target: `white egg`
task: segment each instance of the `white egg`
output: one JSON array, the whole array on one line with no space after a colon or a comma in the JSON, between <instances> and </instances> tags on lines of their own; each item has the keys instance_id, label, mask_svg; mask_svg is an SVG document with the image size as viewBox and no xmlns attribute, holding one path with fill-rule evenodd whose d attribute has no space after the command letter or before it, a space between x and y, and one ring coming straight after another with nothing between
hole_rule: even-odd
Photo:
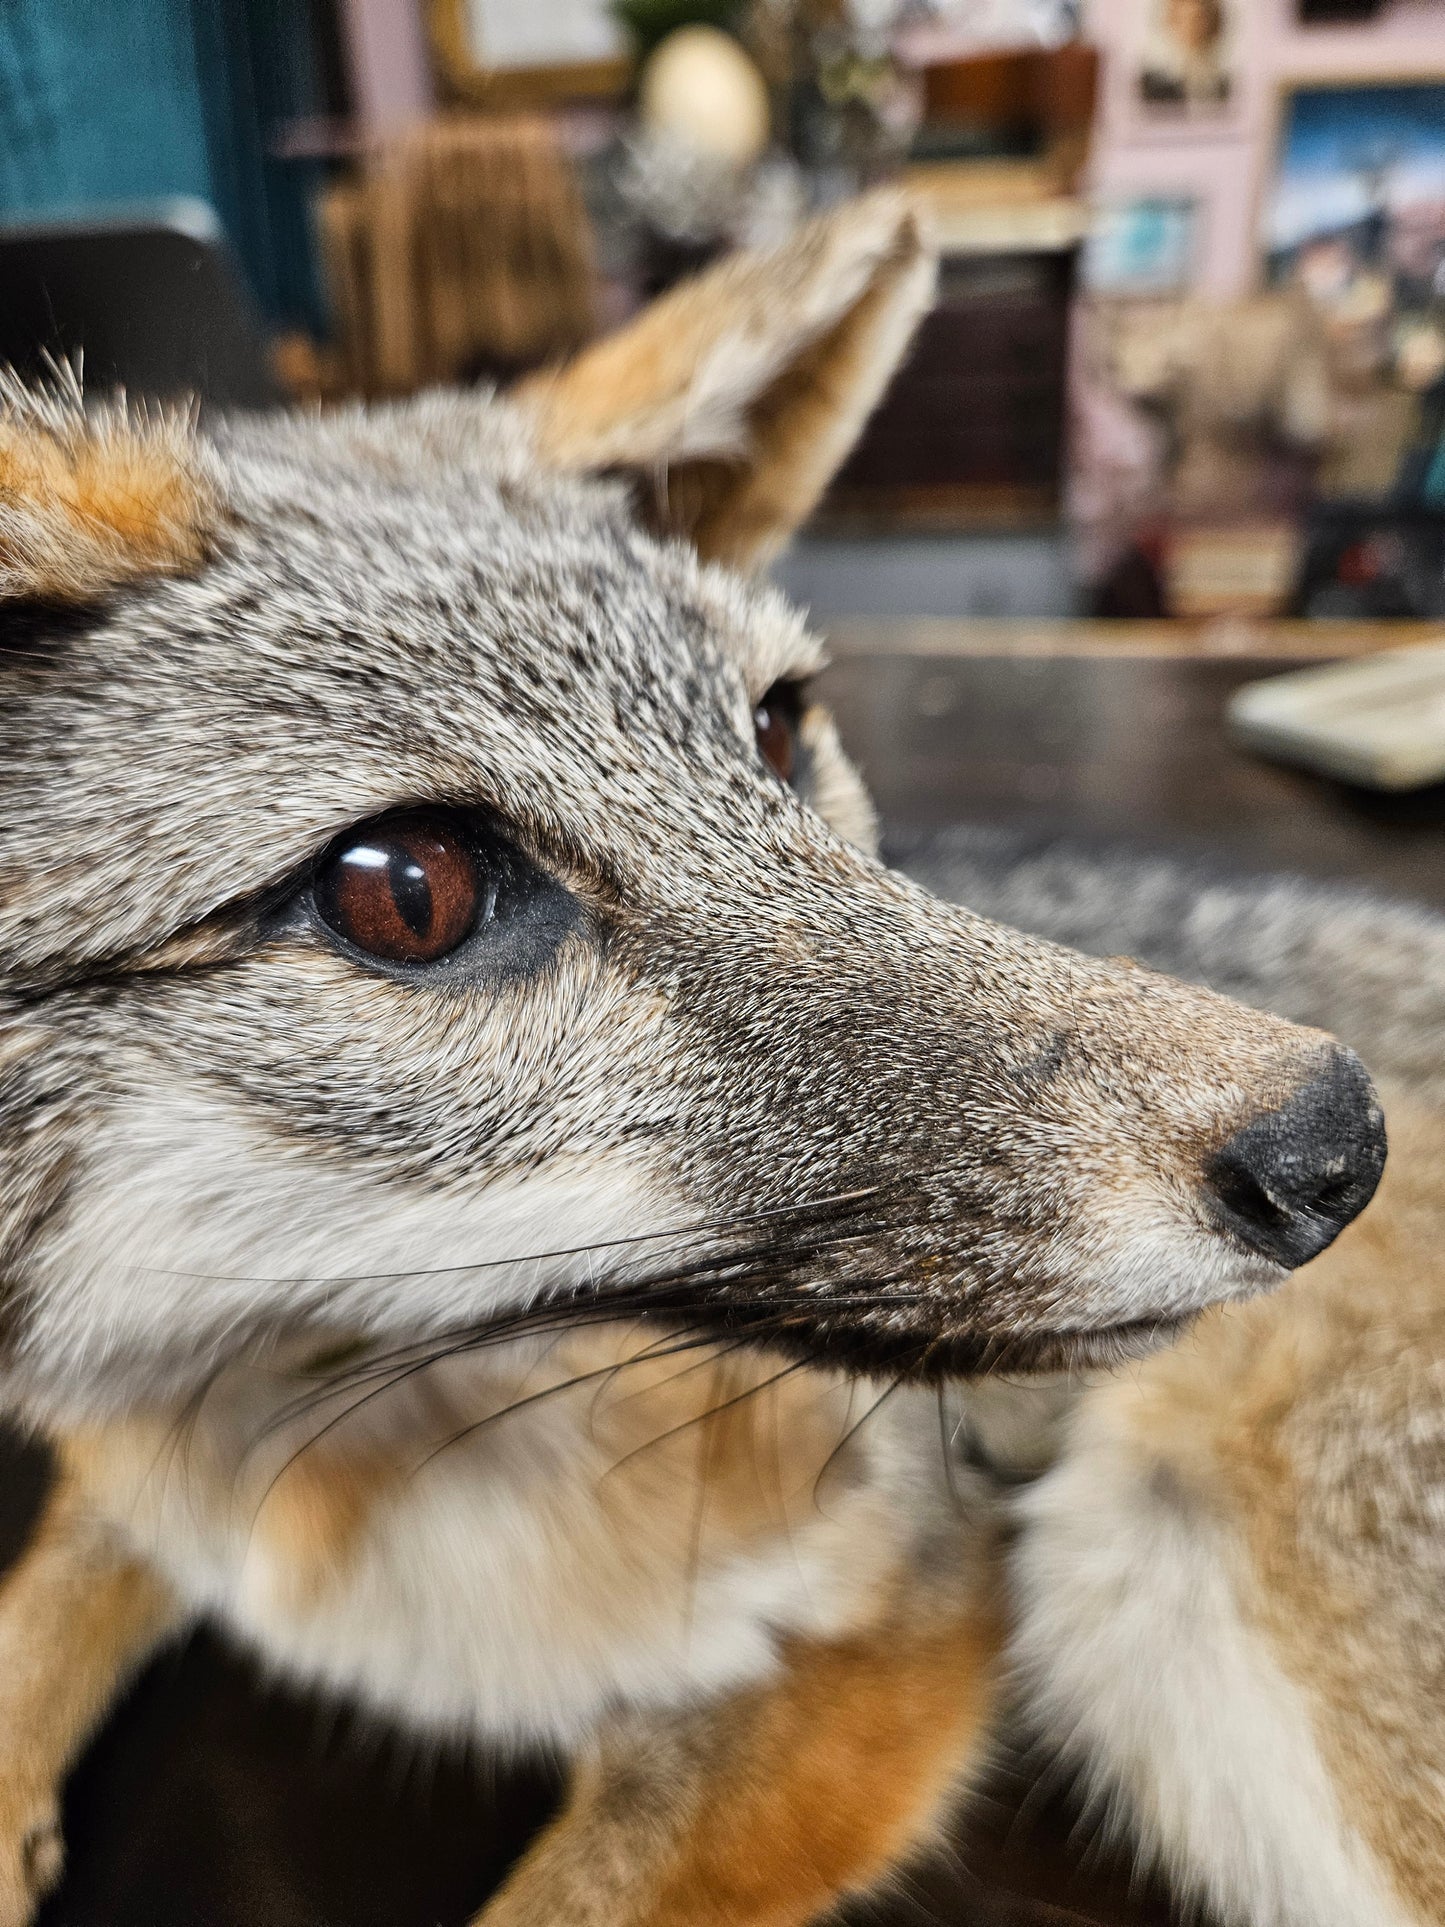
<instances>
[{"instance_id":1,"label":"white egg","mask_svg":"<svg viewBox=\"0 0 1445 1927\"><path fill-rule=\"evenodd\" d=\"M767 149L770 132L770 109L766 84L759 70L736 40L712 27L697 25L677 29L658 46L643 69L640 84L640 108L643 121L650 131L685 141L702 153L742 168L752 163Z\"/></svg>"}]
</instances>

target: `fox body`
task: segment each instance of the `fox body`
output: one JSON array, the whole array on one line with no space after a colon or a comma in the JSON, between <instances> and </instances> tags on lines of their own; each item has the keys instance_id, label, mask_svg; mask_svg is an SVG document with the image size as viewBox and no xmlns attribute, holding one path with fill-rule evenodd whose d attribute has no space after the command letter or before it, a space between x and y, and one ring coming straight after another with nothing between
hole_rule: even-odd
<instances>
[{"instance_id":1,"label":"fox body","mask_svg":"<svg viewBox=\"0 0 1445 1927\"><path fill-rule=\"evenodd\" d=\"M560 1745L576 1760L572 1801L486 1912L492 1922L802 1922L882 1873L924 1833L974 1754L1002 1636L996 1494L957 1441L990 1419L986 1394L939 1390L963 1374L1108 1362L1157 1344L1210 1305L1275 1285L1362 1208L1384 1160L1379 1108L1359 1062L1324 1036L1122 963L1084 958L944 903L876 862L867 802L806 687L818 646L778 597L742 578L813 502L890 372L929 293L931 265L910 213L885 196L815 224L782 254L727 264L567 370L518 392L193 432L13 394L0 440L0 588L12 598L0 676L0 1393L57 1445L62 1472L37 1536L0 1591L0 1922L22 1921L56 1869L55 1787L119 1680L170 1627L203 1610L221 1615L278 1666L431 1728Z\"/></svg>"},{"instance_id":2,"label":"fox body","mask_svg":"<svg viewBox=\"0 0 1445 1927\"><path fill-rule=\"evenodd\" d=\"M1255 1927L1375 1927L1445 1920L1445 1646L1439 1615L1445 1488L1445 924L1437 914L1342 889L1230 877L1204 868L970 830L891 852L931 887L1014 924L1092 949L1123 947L1152 964L1349 1037L1380 1076L1391 1123L1391 1164L1371 1211L1276 1297L1206 1316L1181 1346L1086 1392L1066 1421L1057 1466L1020 1500L1012 1561L1013 1669L1036 1726L1078 1764L1103 1814L1227 1920Z\"/></svg>"}]
</instances>

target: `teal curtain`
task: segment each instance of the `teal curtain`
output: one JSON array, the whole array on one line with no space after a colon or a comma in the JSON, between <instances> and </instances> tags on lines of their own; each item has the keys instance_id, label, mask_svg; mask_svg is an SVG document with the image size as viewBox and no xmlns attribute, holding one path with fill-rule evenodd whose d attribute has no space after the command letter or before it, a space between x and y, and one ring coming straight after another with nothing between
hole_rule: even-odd
<instances>
[{"instance_id":1,"label":"teal curtain","mask_svg":"<svg viewBox=\"0 0 1445 1927\"><path fill-rule=\"evenodd\" d=\"M320 314L308 211L317 165L279 158L275 136L286 121L322 111L315 0L0 0L0 217L69 213L176 194L196 195L214 206L263 310L276 322L316 325Z\"/></svg>"}]
</instances>

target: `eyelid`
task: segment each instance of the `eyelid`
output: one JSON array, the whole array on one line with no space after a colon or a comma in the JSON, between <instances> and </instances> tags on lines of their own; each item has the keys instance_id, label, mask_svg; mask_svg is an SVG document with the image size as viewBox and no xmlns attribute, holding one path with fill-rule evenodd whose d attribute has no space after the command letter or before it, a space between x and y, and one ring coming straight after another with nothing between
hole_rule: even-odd
<instances>
[{"instance_id":1,"label":"eyelid","mask_svg":"<svg viewBox=\"0 0 1445 1927\"><path fill-rule=\"evenodd\" d=\"M240 959L268 940L301 933L307 925L298 911L299 903L312 886L317 870L339 838L335 832L260 885L242 890L205 911L156 943L127 957L123 968L134 973L209 967Z\"/></svg>"},{"instance_id":2,"label":"eyelid","mask_svg":"<svg viewBox=\"0 0 1445 1927\"><path fill-rule=\"evenodd\" d=\"M271 940L304 935L311 925L302 907L320 866L339 839L335 835L259 887L238 892L157 941L124 957L119 966L128 974L166 973L209 968L243 959Z\"/></svg>"}]
</instances>

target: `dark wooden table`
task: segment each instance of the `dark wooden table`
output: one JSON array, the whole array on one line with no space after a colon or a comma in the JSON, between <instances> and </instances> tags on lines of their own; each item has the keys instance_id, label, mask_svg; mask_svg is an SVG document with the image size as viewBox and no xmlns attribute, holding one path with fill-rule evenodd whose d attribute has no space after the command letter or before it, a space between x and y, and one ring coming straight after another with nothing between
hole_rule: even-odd
<instances>
[{"instance_id":1,"label":"dark wooden table","mask_svg":"<svg viewBox=\"0 0 1445 1927\"><path fill-rule=\"evenodd\" d=\"M1231 743L1224 724L1227 698L1243 682L1399 640L1443 633L1410 625L1274 625L1256 632L1179 631L1156 625L913 624L909 651L888 646L898 632L870 626L839 627L822 687L887 824L926 829L963 821L1021 824L1156 848L1202 850L1252 869L1275 869L1356 881L1445 905L1445 785L1397 796L1361 791L1262 760Z\"/></svg>"},{"instance_id":2,"label":"dark wooden table","mask_svg":"<svg viewBox=\"0 0 1445 1927\"><path fill-rule=\"evenodd\" d=\"M1215 638L1086 629L1000 632L933 625L900 654L896 634L844 631L824 686L889 824L908 829L963 820L1022 821L1151 846L1207 847L1250 865L1361 879L1445 904L1445 794L1384 803L1257 762L1230 747L1222 732L1222 698L1239 680L1319 654L1321 633L1274 632L1248 657ZM46 1927L447 1927L465 1920L556 1796L548 1770L427 1751L264 1684L254 1669L205 1636L151 1668L76 1773L67 1802L72 1872L45 1916ZM1083 1927L1169 1927L1177 1920L1159 1890L1134 1882L1062 1792L1050 1790L1044 1761L996 1770L950 1851L923 1864L891 1899L858 1912L871 1927ZM12 1452L0 1462L0 1562L24 1528L42 1472Z\"/></svg>"}]
</instances>

